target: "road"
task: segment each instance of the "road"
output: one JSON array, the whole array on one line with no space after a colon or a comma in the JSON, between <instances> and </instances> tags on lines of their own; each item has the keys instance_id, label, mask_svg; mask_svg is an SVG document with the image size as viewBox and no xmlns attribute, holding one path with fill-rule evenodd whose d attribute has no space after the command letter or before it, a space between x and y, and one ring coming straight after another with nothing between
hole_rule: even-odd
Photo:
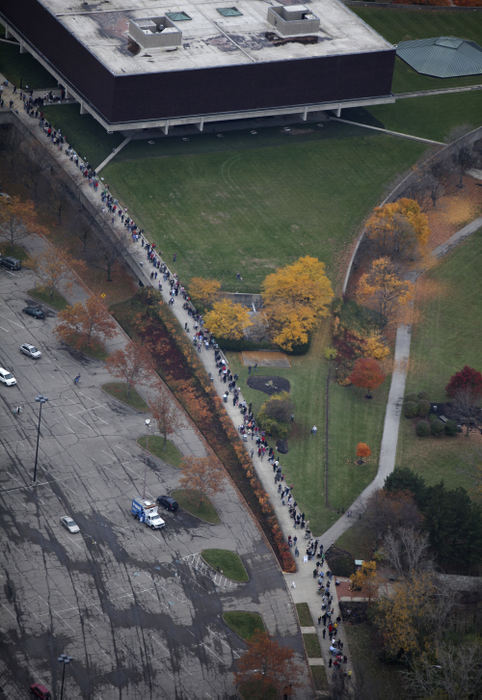
<instances>
[{"instance_id":1,"label":"road","mask_svg":"<svg viewBox=\"0 0 482 700\"><path fill-rule=\"evenodd\" d=\"M302 644L294 608L276 561L229 481L213 501L223 522L213 527L183 512L165 515L167 527L155 532L133 520L129 512L130 500L141 493L145 475L148 494L153 498L178 486L179 471L144 454L134 439L143 432L144 417L104 394L100 385L110 379L102 363L73 355L59 344L52 332L56 321L53 313L44 321L29 318L21 311L36 280L29 269L13 273L0 268L0 363L14 371L18 384L13 387L0 386L0 521L3 543L0 559L0 662L1 692L8 698L24 697L29 683L39 681L58 692L62 668L56 659L63 651L73 658L66 671L66 698L234 698L233 667L246 645L222 623L223 610L252 610L261 613L270 634L281 639L302 658ZM234 584L205 566L198 553L212 547L236 550L241 556L251 578L247 584ZM31 487L39 406L34 397L41 393L50 399L43 405L37 486ZM177 439L184 452L202 453L205 449L193 428L186 424ZM32 342L44 353L40 360L33 360L18 352L20 342ZM81 527L81 533L73 536L60 526L59 517L69 513ZM80 372L82 382L76 387L72 378ZM115 348L124 341L120 334L112 343ZM11 411L20 404L24 411L18 416Z\"/></svg>"}]
</instances>

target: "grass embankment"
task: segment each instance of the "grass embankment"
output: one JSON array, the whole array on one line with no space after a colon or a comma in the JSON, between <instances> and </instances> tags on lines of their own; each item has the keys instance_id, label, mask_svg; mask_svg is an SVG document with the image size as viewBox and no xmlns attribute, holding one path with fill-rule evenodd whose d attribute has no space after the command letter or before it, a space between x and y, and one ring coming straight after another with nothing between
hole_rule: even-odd
<instances>
[{"instance_id":1,"label":"grass embankment","mask_svg":"<svg viewBox=\"0 0 482 700\"><path fill-rule=\"evenodd\" d=\"M316 633L303 633L303 639L307 656L309 658L319 658L322 656L321 649L318 637Z\"/></svg>"},{"instance_id":2,"label":"grass embankment","mask_svg":"<svg viewBox=\"0 0 482 700\"><path fill-rule=\"evenodd\" d=\"M122 382L109 382L101 386L104 391L123 403L140 412L148 412L149 409L147 404L135 389L131 388L129 391L127 384Z\"/></svg>"},{"instance_id":3,"label":"grass embankment","mask_svg":"<svg viewBox=\"0 0 482 700\"><path fill-rule=\"evenodd\" d=\"M231 611L223 613L222 617L227 626L244 640L249 641L253 634L258 631L263 632L266 630L265 629L262 617L257 613L242 611Z\"/></svg>"},{"instance_id":4,"label":"grass embankment","mask_svg":"<svg viewBox=\"0 0 482 700\"><path fill-rule=\"evenodd\" d=\"M224 575L225 577L237 582L247 582L249 579L247 572L239 556L234 552L222 549L204 549L201 553L202 558L212 567Z\"/></svg>"},{"instance_id":5,"label":"grass embankment","mask_svg":"<svg viewBox=\"0 0 482 700\"><path fill-rule=\"evenodd\" d=\"M81 116L78 104L67 104L65 105L48 105L43 110L46 119L52 123L56 129L60 128L67 143L72 145L81 158L86 158L92 167L96 168L123 140L122 135L116 133L108 134L97 121L87 114Z\"/></svg>"},{"instance_id":6,"label":"grass embankment","mask_svg":"<svg viewBox=\"0 0 482 700\"><path fill-rule=\"evenodd\" d=\"M172 466L179 468L183 458L182 454L173 442L169 440L164 441L164 437L157 435L150 436L141 436L137 441L139 445L166 463Z\"/></svg>"},{"instance_id":7,"label":"grass embankment","mask_svg":"<svg viewBox=\"0 0 482 700\"><path fill-rule=\"evenodd\" d=\"M336 124L329 124L321 130L315 126L294 127L289 134L279 129L263 130L255 137L246 132L227 133L222 140L206 134L184 143L179 139L157 142L153 147L131 142L103 172L117 198L129 205L128 209L168 261L177 254L175 268L185 284L194 276L217 278L228 291L258 291L265 276L279 266L290 263L301 255L314 255L326 263L328 276L336 282L341 275L341 260L350 246L357 227L392 179L411 165L426 150L423 145ZM243 276L243 282L236 279L237 271Z\"/></svg>"},{"instance_id":8,"label":"grass embankment","mask_svg":"<svg viewBox=\"0 0 482 700\"><path fill-rule=\"evenodd\" d=\"M211 524L217 524L221 522L218 514L214 507L207 497L195 490L189 489L179 489L172 492L171 495L178 503L181 508L200 519Z\"/></svg>"},{"instance_id":9,"label":"grass embankment","mask_svg":"<svg viewBox=\"0 0 482 700\"><path fill-rule=\"evenodd\" d=\"M40 89L45 88L47 91L58 86L55 80L29 53L20 54L18 43L17 45L0 42L0 71L8 80L19 88L22 83L23 88L28 87L36 89Z\"/></svg>"},{"instance_id":10,"label":"grass embankment","mask_svg":"<svg viewBox=\"0 0 482 700\"><path fill-rule=\"evenodd\" d=\"M426 391L433 402L446 401L445 387L452 375L467 365L482 371L481 360L482 319L480 312L480 300L482 296L482 285L480 271L482 267L482 228L458 247L417 282L416 297L416 322L413 328L409 368L406 393ZM476 497L477 464L480 460L480 436L474 433L469 439L460 434L456 438L442 437L416 438L412 422L402 417L396 466L410 468L422 475L428 484L434 484L443 479L448 488L464 486L472 497Z\"/></svg>"},{"instance_id":11,"label":"grass embankment","mask_svg":"<svg viewBox=\"0 0 482 700\"><path fill-rule=\"evenodd\" d=\"M482 9L466 10L455 12L451 9L422 9L418 6L413 8L400 8L354 7L350 8L390 42L396 44L403 41L441 36L452 36L475 41L482 45ZM436 78L419 74L402 61L397 58L392 88L395 93L417 90L427 90L482 83L481 76L466 76L448 79Z\"/></svg>"}]
</instances>

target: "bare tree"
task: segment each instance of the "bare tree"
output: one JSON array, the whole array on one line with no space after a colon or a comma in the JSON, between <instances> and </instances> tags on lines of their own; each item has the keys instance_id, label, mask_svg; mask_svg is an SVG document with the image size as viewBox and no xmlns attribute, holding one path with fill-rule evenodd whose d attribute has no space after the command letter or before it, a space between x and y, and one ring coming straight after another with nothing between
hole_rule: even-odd
<instances>
[{"instance_id":1,"label":"bare tree","mask_svg":"<svg viewBox=\"0 0 482 700\"><path fill-rule=\"evenodd\" d=\"M455 645L443 642L438 645L436 659L427 655L422 656L404 676L409 688L416 697L443 697L449 700L465 700L482 696L482 657L480 646L475 643L464 643Z\"/></svg>"},{"instance_id":2,"label":"bare tree","mask_svg":"<svg viewBox=\"0 0 482 700\"><path fill-rule=\"evenodd\" d=\"M164 440L165 445L168 435L172 434L182 423L180 410L176 405L174 399L170 397L167 390L161 383L156 385L156 395L154 399L148 402L149 407L152 414L157 423L158 429Z\"/></svg>"},{"instance_id":3,"label":"bare tree","mask_svg":"<svg viewBox=\"0 0 482 700\"><path fill-rule=\"evenodd\" d=\"M427 533L419 531L413 527L399 527L397 528L388 530L383 539L382 550L386 559L395 570L399 576L410 576L415 572L430 569L434 566L429 554L429 543Z\"/></svg>"}]
</instances>

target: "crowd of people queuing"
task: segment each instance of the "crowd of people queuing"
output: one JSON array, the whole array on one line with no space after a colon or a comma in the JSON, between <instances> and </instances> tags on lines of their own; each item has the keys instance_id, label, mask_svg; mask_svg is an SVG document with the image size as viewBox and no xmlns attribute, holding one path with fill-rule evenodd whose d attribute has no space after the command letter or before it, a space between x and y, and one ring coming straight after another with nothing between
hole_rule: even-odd
<instances>
[{"instance_id":1,"label":"crowd of people queuing","mask_svg":"<svg viewBox=\"0 0 482 700\"><path fill-rule=\"evenodd\" d=\"M225 404L231 398L233 407L238 407L241 421L238 430L243 441L253 443L249 449L251 458L256 455L262 462L265 457L272 468L274 481L282 506L287 506L294 530L299 531L299 536L288 535L287 543L296 558L300 558L300 548L304 547L303 563L315 560L313 575L321 599L318 625L323 625L322 637L329 640L329 666L351 677L351 671L347 670L347 657L343 652L343 642L337 637L342 620L340 616L334 617L332 583L339 585L330 570L324 571L325 557L322 544L312 534L304 512L299 509L293 494L294 485L288 485L275 450L268 442L265 432L257 425L252 408L252 404L240 399L241 393L238 383L238 375L232 373L225 357L212 334L205 329L203 319L194 306L184 286L162 259L162 252L157 250L156 244L148 241L142 228L137 225L128 212L112 194L86 158L81 157L68 143L64 150L65 154L80 171L92 189L100 194L102 213L110 218L112 226L117 224L124 228L134 243L139 243L144 250L147 264L151 266L150 277L152 284L163 292L163 283L169 291L169 305L174 305L179 296L183 301L182 307L192 321L184 323L184 330L190 336L197 351L214 350L214 357L219 379L226 387L222 397ZM46 137L60 149L64 149L65 139L60 129L56 129L45 119L42 109L45 102L56 99L50 92L45 98L33 97L32 90L20 92L26 114L37 120ZM145 286L140 279L139 286ZM210 380L215 381L211 373ZM173 262L177 259L174 253Z\"/></svg>"}]
</instances>

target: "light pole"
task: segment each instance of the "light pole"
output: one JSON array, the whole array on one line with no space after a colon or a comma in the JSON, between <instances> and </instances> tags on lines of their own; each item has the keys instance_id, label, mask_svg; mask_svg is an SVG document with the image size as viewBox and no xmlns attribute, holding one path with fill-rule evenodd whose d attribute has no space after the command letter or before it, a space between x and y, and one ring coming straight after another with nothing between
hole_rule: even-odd
<instances>
[{"instance_id":1,"label":"light pole","mask_svg":"<svg viewBox=\"0 0 482 700\"><path fill-rule=\"evenodd\" d=\"M66 665L72 661L72 657L69 656L65 654L60 654L58 658L58 661L63 664L62 671L62 676L60 694L60 700L63 700L64 687L65 677L65 673Z\"/></svg>"},{"instance_id":2,"label":"light pole","mask_svg":"<svg viewBox=\"0 0 482 700\"><path fill-rule=\"evenodd\" d=\"M151 419L147 418L146 420L145 418L145 425L147 429L146 449L149 453L149 439L150 435ZM146 459L144 472L143 491L143 499L145 499L146 486L147 466L147 458Z\"/></svg>"},{"instance_id":3,"label":"light pole","mask_svg":"<svg viewBox=\"0 0 482 700\"><path fill-rule=\"evenodd\" d=\"M38 454L39 448L40 430L41 424L42 408L43 404L47 402L48 398L42 395L35 396L35 401L39 403L39 413L37 431L37 435L35 456L33 478L33 484L37 483L36 482L37 472Z\"/></svg>"}]
</instances>

